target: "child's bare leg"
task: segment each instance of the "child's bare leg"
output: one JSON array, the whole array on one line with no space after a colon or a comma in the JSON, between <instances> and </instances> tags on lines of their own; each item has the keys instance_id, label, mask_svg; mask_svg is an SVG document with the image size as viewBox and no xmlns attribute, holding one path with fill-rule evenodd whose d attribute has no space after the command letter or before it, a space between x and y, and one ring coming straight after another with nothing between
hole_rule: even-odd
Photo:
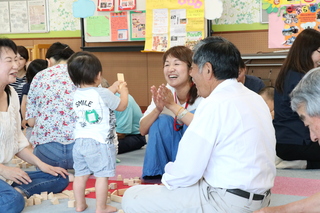
<instances>
[{"instance_id":1,"label":"child's bare leg","mask_svg":"<svg viewBox=\"0 0 320 213\"><path fill-rule=\"evenodd\" d=\"M118 210L114 207L106 204L107 203L108 187L108 178L106 177L98 177L97 176L95 185L96 193L96 213L108 213L115 212Z\"/></svg>"},{"instance_id":2,"label":"child's bare leg","mask_svg":"<svg viewBox=\"0 0 320 213\"><path fill-rule=\"evenodd\" d=\"M76 201L76 210L77 212L81 212L84 211L87 207L86 201L85 198L85 191L86 183L90 175L86 175L82 176L75 176L74 180L73 185L74 196Z\"/></svg>"}]
</instances>

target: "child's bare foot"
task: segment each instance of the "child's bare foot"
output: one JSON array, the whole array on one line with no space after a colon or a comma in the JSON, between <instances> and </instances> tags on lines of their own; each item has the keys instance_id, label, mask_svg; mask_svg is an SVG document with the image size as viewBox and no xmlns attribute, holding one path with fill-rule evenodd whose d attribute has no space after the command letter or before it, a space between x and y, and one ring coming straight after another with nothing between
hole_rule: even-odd
<instances>
[{"instance_id":1,"label":"child's bare foot","mask_svg":"<svg viewBox=\"0 0 320 213\"><path fill-rule=\"evenodd\" d=\"M98 209L97 207L96 212L97 213L110 213L117 212L117 208L109 205L108 206L107 204L105 209Z\"/></svg>"},{"instance_id":2,"label":"child's bare foot","mask_svg":"<svg viewBox=\"0 0 320 213\"><path fill-rule=\"evenodd\" d=\"M76 210L77 212L81 212L88 208L88 206L86 203L78 205L76 203Z\"/></svg>"}]
</instances>

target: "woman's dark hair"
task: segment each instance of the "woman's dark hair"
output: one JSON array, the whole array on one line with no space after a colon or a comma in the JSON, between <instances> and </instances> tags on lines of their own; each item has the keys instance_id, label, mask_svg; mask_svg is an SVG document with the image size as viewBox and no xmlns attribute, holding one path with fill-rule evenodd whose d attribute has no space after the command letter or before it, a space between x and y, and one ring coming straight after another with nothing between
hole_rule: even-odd
<instances>
[{"instance_id":1,"label":"woman's dark hair","mask_svg":"<svg viewBox=\"0 0 320 213\"><path fill-rule=\"evenodd\" d=\"M15 43L11 40L6 38L0 38L0 58L1 56L1 55L5 49L11 49L16 55L17 53L17 47ZM9 95L11 95L10 89L8 84L7 86L6 84L5 88L5 92Z\"/></svg>"},{"instance_id":2,"label":"woman's dark hair","mask_svg":"<svg viewBox=\"0 0 320 213\"><path fill-rule=\"evenodd\" d=\"M29 59L29 54L27 49L23 46L17 46L17 54L18 52L21 57L23 57L27 62Z\"/></svg>"},{"instance_id":3,"label":"woman's dark hair","mask_svg":"<svg viewBox=\"0 0 320 213\"><path fill-rule=\"evenodd\" d=\"M28 83L31 83L35 75L39 72L47 68L48 66L48 62L46 60L42 59L34 59L29 65L26 72L26 78Z\"/></svg>"},{"instance_id":4,"label":"woman's dark hair","mask_svg":"<svg viewBox=\"0 0 320 213\"><path fill-rule=\"evenodd\" d=\"M283 64L281 68L275 83L275 89L281 93L283 92L284 83L287 73L291 70L301 73L306 73L310 70L314 68L314 63L312 60L312 56L313 52L320 48L320 32L314 29L305 29L299 34L293 43Z\"/></svg>"},{"instance_id":5,"label":"woman's dark hair","mask_svg":"<svg viewBox=\"0 0 320 213\"><path fill-rule=\"evenodd\" d=\"M56 42L51 45L47 51L46 56L44 56L48 59L53 58L54 60L58 62L62 60L68 60L74 52L68 45L60 43L61 42Z\"/></svg>"},{"instance_id":6,"label":"woman's dark hair","mask_svg":"<svg viewBox=\"0 0 320 213\"><path fill-rule=\"evenodd\" d=\"M175 46L173 47L172 47L165 52L162 58L163 60L163 65L164 65L168 56L170 56L178 59L181 61L186 63L190 71L192 64L192 57L193 53L191 49L185 46ZM192 85L188 93L189 97L188 105L189 104L193 105L198 96L197 88L196 88L195 84L193 84L191 76L190 75L189 80Z\"/></svg>"},{"instance_id":7,"label":"woman's dark hair","mask_svg":"<svg viewBox=\"0 0 320 213\"><path fill-rule=\"evenodd\" d=\"M29 60L29 53L27 49L23 46L17 46L17 53L19 53L19 55L27 61ZM26 70L26 66L24 66L24 70Z\"/></svg>"},{"instance_id":8,"label":"woman's dark hair","mask_svg":"<svg viewBox=\"0 0 320 213\"><path fill-rule=\"evenodd\" d=\"M94 84L98 74L103 71L102 70L102 66L100 61L96 56L89 52L85 51L81 51L73 54L67 62L68 68L68 72L70 76L71 79L76 86L79 86L83 84L87 84L89 85Z\"/></svg>"}]
</instances>

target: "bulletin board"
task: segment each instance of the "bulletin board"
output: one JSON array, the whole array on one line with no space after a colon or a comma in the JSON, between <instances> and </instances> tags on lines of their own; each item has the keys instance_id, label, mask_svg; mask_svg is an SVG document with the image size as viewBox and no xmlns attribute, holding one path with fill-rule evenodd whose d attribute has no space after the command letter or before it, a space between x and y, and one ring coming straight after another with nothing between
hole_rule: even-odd
<instances>
[{"instance_id":1,"label":"bulletin board","mask_svg":"<svg viewBox=\"0 0 320 213\"><path fill-rule=\"evenodd\" d=\"M0 0L0 34L21 33L44 33L49 32L49 28L48 19L49 21L48 12L48 0Z\"/></svg>"},{"instance_id":2,"label":"bulletin board","mask_svg":"<svg viewBox=\"0 0 320 213\"><path fill-rule=\"evenodd\" d=\"M295 39L304 29L311 28L318 30L320 30L320 0L286 0L278 1L277 0L278 4L265 0L263 0L263 7L268 14L269 19L268 42L268 48L290 48Z\"/></svg>"},{"instance_id":3,"label":"bulletin board","mask_svg":"<svg viewBox=\"0 0 320 213\"><path fill-rule=\"evenodd\" d=\"M145 41L145 29L146 17L145 12L146 4L146 0L135 0L135 9L131 10L128 8L121 8L121 5L131 1L126 1L112 0L113 7L111 11L108 8L104 9L100 5L109 1L105 0L92 0L96 6L96 10L93 16L88 17L84 19L84 36L85 42L113 42L136 41Z\"/></svg>"},{"instance_id":4,"label":"bulletin board","mask_svg":"<svg viewBox=\"0 0 320 213\"><path fill-rule=\"evenodd\" d=\"M205 27L204 4L205 0L196 0L192 1L184 0L147 0L146 8L147 20L145 51L152 51L163 52L173 46L182 45L188 46L192 49L197 42L205 37Z\"/></svg>"}]
</instances>

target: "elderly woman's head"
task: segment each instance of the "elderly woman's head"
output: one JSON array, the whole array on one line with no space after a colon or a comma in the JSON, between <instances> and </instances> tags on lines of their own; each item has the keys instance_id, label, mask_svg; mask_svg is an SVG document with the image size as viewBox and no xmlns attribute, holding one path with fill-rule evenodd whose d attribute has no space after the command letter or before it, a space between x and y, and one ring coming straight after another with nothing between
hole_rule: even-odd
<instances>
[{"instance_id":1,"label":"elderly woman's head","mask_svg":"<svg viewBox=\"0 0 320 213\"><path fill-rule=\"evenodd\" d=\"M17 54L17 47L15 43L12 40L8 39L0 38L0 84L1 88L5 88L8 84L13 83L15 82L19 64L18 65Z\"/></svg>"}]
</instances>

